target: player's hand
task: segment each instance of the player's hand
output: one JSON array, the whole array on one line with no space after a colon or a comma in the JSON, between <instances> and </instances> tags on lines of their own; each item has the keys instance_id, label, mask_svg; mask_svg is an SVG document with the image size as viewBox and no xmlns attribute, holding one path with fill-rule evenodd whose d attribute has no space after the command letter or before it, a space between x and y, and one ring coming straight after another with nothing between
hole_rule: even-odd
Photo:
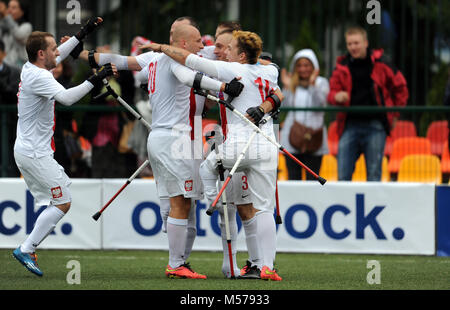
<instances>
[{"instance_id":1,"label":"player's hand","mask_svg":"<svg viewBox=\"0 0 450 310\"><path fill-rule=\"evenodd\" d=\"M103 19L100 17L93 17L95 18L90 18L83 27L81 27L80 31L75 35L79 41L82 41L85 37L91 33L99 26L103 23Z\"/></svg>"},{"instance_id":2,"label":"player's hand","mask_svg":"<svg viewBox=\"0 0 450 310\"><path fill-rule=\"evenodd\" d=\"M257 107L252 107L248 109L247 109L246 113L247 113L246 117L250 120L256 125L258 126L265 113L263 108L260 106L255 106Z\"/></svg>"},{"instance_id":3,"label":"player's hand","mask_svg":"<svg viewBox=\"0 0 450 310\"><path fill-rule=\"evenodd\" d=\"M244 87L244 85L240 82L238 81L242 78L239 77L237 78L235 78L231 81L230 82L225 84L224 92L230 96L233 97L238 97L242 91Z\"/></svg>"},{"instance_id":4,"label":"player's hand","mask_svg":"<svg viewBox=\"0 0 450 310\"><path fill-rule=\"evenodd\" d=\"M90 82L95 86L101 86L103 82L103 78L104 79L111 76L117 76L118 74L116 66L112 64L109 63L104 65L100 68L91 76L87 79Z\"/></svg>"}]
</instances>

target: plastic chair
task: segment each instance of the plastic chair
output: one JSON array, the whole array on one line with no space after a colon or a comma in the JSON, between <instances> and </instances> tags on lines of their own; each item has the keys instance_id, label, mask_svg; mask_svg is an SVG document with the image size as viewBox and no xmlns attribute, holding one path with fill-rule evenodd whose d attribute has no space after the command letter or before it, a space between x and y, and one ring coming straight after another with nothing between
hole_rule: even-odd
<instances>
[{"instance_id":1,"label":"plastic chair","mask_svg":"<svg viewBox=\"0 0 450 310\"><path fill-rule=\"evenodd\" d=\"M385 155L383 158L382 165L382 174L381 181L384 182L389 182L390 180L390 174L388 168L388 159Z\"/></svg>"},{"instance_id":2,"label":"plastic chair","mask_svg":"<svg viewBox=\"0 0 450 310\"><path fill-rule=\"evenodd\" d=\"M337 166L337 160L335 156L331 154L324 154L322 158L321 166L319 175L324 178L328 181L337 181L338 179Z\"/></svg>"},{"instance_id":3,"label":"plastic chair","mask_svg":"<svg viewBox=\"0 0 450 310\"><path fill-rule=\"evenodd\" d=\"M441 184L442 180L442 176L440 166L440 161L438 157L434 155L414 154L416 155L408 155L403 158L400 165L397 182L417 182L430 183Z\"/></svg>"},{"instance_id":4,"label":"plastic chair","mask_svg":"<svg viewBox=\"0 0 450 310\"><path fill-rule=\"evenodd\" d=\"M332 121L334 122L331 122L328 128L328 135L327 137L328 141L329 153L334 156L337 156L338 151L339 137L337 131L337 121Z\"/></svg>"},{"instance_id":5,"label":"plastic chair","mask_svg":"<svg viewBox=\"0 0 450 310\"><path fill-rule=\"evenodd\" d=\"M355 168L352 177L352 181L357 182L366 182L367 180L367 176L366 167L365 158L363 154L361 154L355 164Z\"/></svg>"},{"instance_id":6,"label":"plastic chair","mask_svg":"<svg viewBox=\"0 0 450 310\"><path fill-rule=\"evenodd\" d=\"M390 135L386 138L386 141L384 155L389 156L391 155L393 144L397 139L407 137L416 137L417 135L417 131L414 122L410 121L402 120L398 120L400 121L397 121L395 126L391 131Z\"/></svg>"},{"instance_id":7,"label":"plastic chair","mask_svg":"<svg viewBox=\"0 0 450 310\"><path fill-rule=\"evenodd\" d=\"M448 121L434 121L428 126L426 137L430 140L431 144L431 151L433 155L442 156L443 149L445 141L448 141L449 130L448 125Z\"/></svg>"},{"instance_id":8,"label":"plastic chair","mask_svg":"<svg viewBox=\"0 0 450 310\"><path fill-rule=\"evenodd\" d=\"M285 181L289 180L287 167L286 162L286 160L284 154L280 152L279 155L278 170L278 180L281 181Z\"/></svg>"},{"instance_id":9,"label":"plastic chair","mask_svg":"<svg viewBox=\"0 0 450 310\"><path fill-rule=\"evenodd\" d=\"M354 172L352 176L352 181L356 181L363 182L367 181L367 171L366 167L365 158L363 154L360 156L355 164L355 168ZM382 166L382 171L381 182L389 182L390 180L390 175L388 169L388 160L386 156L383 157Z\"/></svg>"},{"instance_id":10,"label":"plastic chair","mask_svg":"<svg viewBox=\"0 0 450 310\"><path fill-rule=\"evenodd\" d=\"M430 141L426 138L422 137L409 137L405 138L400 138L396 140L393 145L392 152L389 160L388 169L390 173L398 173L400 167L400 163L403 158L407 155L422 154L427 154L431 155L431 145Z\"/></svg>"}]
</instances>

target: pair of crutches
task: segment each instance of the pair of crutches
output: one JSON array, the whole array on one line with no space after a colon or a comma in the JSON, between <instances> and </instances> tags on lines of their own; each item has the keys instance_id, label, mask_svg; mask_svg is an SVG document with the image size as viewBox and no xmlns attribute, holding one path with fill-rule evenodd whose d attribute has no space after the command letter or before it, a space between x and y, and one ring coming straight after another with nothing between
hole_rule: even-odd
<instances>
[{"instance_id":1,"label":"pair of crutches","mask_svg":"<svg viewBox=\"0 0 450 310\"><path fill-rule=\"evenodd\" d=\"M121 98L111 87L106 79L104 79L103 82L105 84L107 91L95 97L94 96L94 100L98 100L106 97L110 95L114 97L121 104L132 114L150 130L151 130L150 124L138 113ZM140 173L144 170L149 163L148 158L133 174L112 198L96 213L92 216L95 221L97 221L104 211L115 199Z\"/></svg>"},{"instance_id":2,"label":"pair of crutches","mask_svg":"<svg viewBox=\"0 0 450 310\"><path fill-rule=\"evenodd\" d=\"M231 278L234 279L235 278L232 251L231 240L231 236L229 224L228 211L228 201L226 197L226 192L223 192L222 199L222 204L224 216L226 240L227 241L229 260L230 266ZM236 162L232 169L229 173L229 177L227 177L227 180L231 180L231 178L235 172L246 153L251 143L257 134L258 133L255 129L250 138L238 157ZM213 143L211 148L215 150L220 182L220 185L222 188L224 180L225 169L223 165L222 160L219 155L218 147L217 143ZM265 124L271 118L279 111L275 111L267 116L260 121L259 125ZM215 206L210 206L206 212L210 216L214 213Z\"/></svg>"}]
</instances>

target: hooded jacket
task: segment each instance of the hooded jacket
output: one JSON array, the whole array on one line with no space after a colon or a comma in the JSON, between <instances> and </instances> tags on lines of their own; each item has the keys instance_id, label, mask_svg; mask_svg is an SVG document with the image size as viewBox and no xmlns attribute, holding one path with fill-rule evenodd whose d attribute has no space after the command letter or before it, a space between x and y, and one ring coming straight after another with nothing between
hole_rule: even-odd
<instances>
[{"instance_id":1,"label":"hooded jacket","mask_svg":"<svg viewBox=\"0 0 450 310\"><path fill-rule=\"evenodd\" d=\"M373 67L371 78L373 80L375 100L379 106L384 106L388 107L395 106L406 106L409 95L406 80L401 72L387 62L382 49L369 51ZM330 79L330 91L327 100L332 105L351 106L352 78L349 67L350 57L352 57L348 54L337 58L336 67ZM344 130L347 113L343 112L337 113L337 132L340 137ZM345 91L349 94L350 98L347 102L339 103L335 101L335 95L341 91ZM388 134L392 126L393 119L399 116L399 112L387 112L387 119L390 127L387 128Z\"/></svg>"},{"instance_id":2,"label":"hooded jacket","mask_svg":"<svg viewBox=\"0 0 450 310\"><path fill-rule=\"evenodd\" d=\"M324 112L298 111L289 111L285 119L283 127L280 135L281 143L287 151L297 155L298 151L289 143L289 133L294 122L294 120L314 129L323 128L323 135L322 146L312 155L320 156L328 153L327 130L324 121ZM283 102L283 106L288 107L325 107L327 103L327 95L329 91L329 84L326 78L318 76L314 86L310 86L306 88L299 86L295 89L295 93L284 88L283 92L285 99ZM301 58L305 58L309 60L315 69L320 70L319 63L315 54L311 49L304 49L299 51L294 56L290 68L290 72L294 72L294 67L297 61Z\"/></svg>"}]
</instances>

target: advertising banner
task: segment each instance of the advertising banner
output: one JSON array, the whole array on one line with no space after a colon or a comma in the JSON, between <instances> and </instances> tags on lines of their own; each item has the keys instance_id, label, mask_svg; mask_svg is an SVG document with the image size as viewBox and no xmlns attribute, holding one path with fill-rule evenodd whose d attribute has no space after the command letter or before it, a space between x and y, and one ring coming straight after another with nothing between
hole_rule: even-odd
<instances>
[{"instance_id":1,"label":"advertising banner","mask_svg":"<svg viewBox=\"0 0 450 310\"><path fill-rule=\"evenodd\" d=\"M101 204L101 180L81 179L73 179L70 188L69 186L72 197L72 202L70 210L57 225L55 229L42 243L39 247L50 249L101 249L101 227L100 223L95 222L91 217L99 208ZM0 248L15 248L21 244L32 230L36 219L46 206L36 206L34 202L34 198L28 190L23 179L16 179L0 178Z\"/></svg>"},{"instance_id":2,"label":"advertising banner","mask_svg":"<svg viewBox=\"0 0 450 310\"><path fill-rule=\"evenodd\" d=\"M277 226L277 250L283 252L362 253L387 254L412 254L435 255L435 186L431 184L405 183L384 183L328 182L323 186L316 182L280 181L278 185L279 191L280 211L283 223ZM71 210L58 224L54 232L41 244L40 248L83 249L155 249L168 250L167 234L162 232L162 223L156 186L153 180L133 180L109 206L97 222L91 218L125 183L124 179L91 180L85 179L74 179L70 188L73 199ZM44 206L35 206L33 198L22 179L0 179L0 248L16 248L31 231L38 215L43 210ZM199 201L196 210L196 220L197 236L192 250L222 251L218 211L212 216L206 215L206 201ZM238 228L237 247L239 251L246 251L244 230L238 216Z\"/></svg>"}]
</instances>

